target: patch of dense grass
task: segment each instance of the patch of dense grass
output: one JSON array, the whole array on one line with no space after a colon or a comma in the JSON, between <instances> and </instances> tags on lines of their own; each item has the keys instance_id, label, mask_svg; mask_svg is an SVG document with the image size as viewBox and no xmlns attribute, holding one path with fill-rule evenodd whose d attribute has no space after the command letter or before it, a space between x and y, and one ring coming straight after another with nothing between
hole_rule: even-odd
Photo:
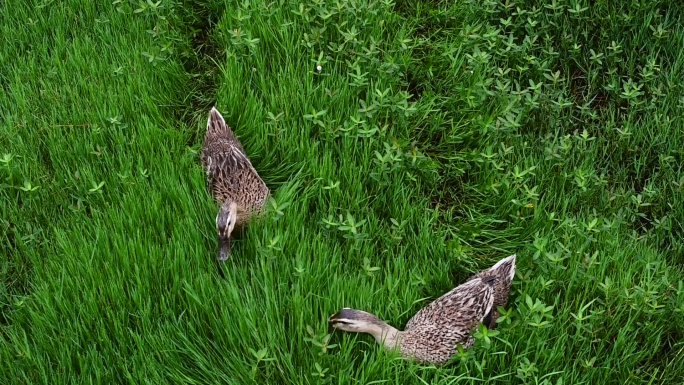
<instances>
[{"instance_id":1,"label":"patch of dense grass","mask_svg":"<svg viewBox=\"0 0 684 385\"><path fill-rule=\"evenodd\" d=\"M3 43L0 49L0 144L3 162L0 177L2 260L0 265L1 383L69 383L79 375L96 382L155 380L155 365L147 365L154 349L143 341L159 331L163 314L177 315L163 295L177 284L174 271L188 271L188 265L211 262L206 258L177 258L174 253L200 255L192 251L209 238L199 225L204 218L196 215L202 206L209 212L211 204L202 193L201 175L193 176L194 153L184 145L189 135L177 113L193 86L182 64L184 53L192 55L188 38L178 30L185 21L170 2L138 12L126 2L73 1L52 3L2 2L0 15ZM190 247L183 252L170 245L180 241Z\"/></svg>"},{"instance_id":2,"label":"patch of dense grass","mask_svg":"<svg viewBox=\"0 0 684 385\"><path fill-rule=\"evenodd\" d=\"M3 267L1 343L2 383L71 382L78 374L99 382L278 383L478 383L485 379L503 383L677 383L684 379L683 328L676 320L684 310L684 284L682 280L682 89L682 6L666 2L445 2L322 0L310 3L212 1L207 7L216 23L208 39L186 27L196 11L163 1L159 10L128 1L99 7L77 1L48 11L18 3L1 7L3 29L17 31L3 49L1 78L2 144L14 156L2 165L3 231L9 252ZM378 348L370 336L327 335L326 318L344 305L367 310L401 328L418 309L474 272L513 252L518 254L518 272L508 311L492 344L482 342L447 367L437 369L407 363ZM274 194L267 217L247 229L235 245L222 280L215 267L215 207L205 190L198 155L205 126L194 122L189 100L203 106L211 96L201 94L191 68L212 62L191 52L189 45L209 43L219 70L198 69L206 79L216 73L217 104ZM36 55L34 60L9 60L23 55Z\"/></svg>"}]
</instances>

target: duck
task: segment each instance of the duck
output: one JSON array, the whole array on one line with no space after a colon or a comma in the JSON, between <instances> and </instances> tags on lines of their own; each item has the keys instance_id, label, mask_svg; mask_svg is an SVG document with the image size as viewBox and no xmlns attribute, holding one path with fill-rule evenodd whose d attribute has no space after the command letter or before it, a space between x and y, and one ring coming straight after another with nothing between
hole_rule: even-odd
<instances>
[{"instance_id":1,"label":"duck","mask_svg":"<svg viewBox=\"0 0 684 385\"><path fill-rule=\"evenodd\" d=\"M472 332L481 323L490 328L495 328L498 315L497 306L505 306L508 301L511 284L515 274L516 254L500 260L490 268L473 275L462 284L449 291L420 310L409 320L402 332L373 314L360 310L344 308L331 316L328 321L331 329L349 332L371 334L380 345L392 350L398 350L402 357L424 363L439 365L447 363L457 351L459 343L465 350L475 344Z\"/></svg>"},{"instance_id":2,"label":"duck","mask_svg":"<svg viewBox=\"0 0 684 385\"><path fill-rule=\"evenodd\" d=\"M219 111L214 106L209 114L201 156L201 163L207 177L206 181L208 189L214 198L220 205L216 219L216 227L218 235L218 261L226 261L230 257L232 235L245 226L255 217L260 216L271 192L252 164L237 136L227 124Z\"/></svg>"}]
</instances>

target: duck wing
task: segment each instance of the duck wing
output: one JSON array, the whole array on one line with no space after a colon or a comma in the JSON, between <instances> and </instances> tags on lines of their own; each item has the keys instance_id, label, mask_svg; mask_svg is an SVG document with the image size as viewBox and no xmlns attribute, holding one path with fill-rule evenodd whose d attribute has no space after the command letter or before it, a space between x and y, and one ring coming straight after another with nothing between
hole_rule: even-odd
<instances>
[{"instance_id":1,"label":"duck wing","mask_svg":"<svg viewBox=\"0 0 684 385\"><path fill-rule=\"evenodd\" d=\"M469 278L469 280L495 274L497 280L494 287L495 291L495 306L506 306L510 292L511 286L515 273L515 263L516 255L513 255L499 261L491 268L478 273Z\"/></svg>"},{"instance_id":2,"label":"duck wing","mask_svg":"<svg viewBox=\"0 0 684 385\"><path fill-rule=\"evenodd\" d=\"M471 333L486 317L491 311L494 300L494 292L493 285L496 277L483 277L466 282L436 300L418 312L407 324L401 338L401 348L403 353L420 361L429 362L439 364L447 362L456 351L459 343L465 348L472 346L474 339Z\"/></svg>"},{"instance_id":3,"label":"duck wing","mask_svg":"<svg viewBox=\"0 0 684 385\"><path fill-rule=\"evenodd\" d=\"M499 315L497 308L506 306L510 293L512 281L515 275L516 265L515 267L516 255L514 254L497 262L494 266L489 269L480 272L467 279L471 280L491 275L498 277L494 285L494 303L490 320L485 323L489 329L494 329Z\"/></svg>"},{"instance_id":4,"label":"duck wing","mask_svg":"<svg viewBox=\"0 0 684 385\"><path fill-rule=\"evenodd\" d=\"M221 153L207 156L207 185L213 196L221 202L231 200L246 208L246 207L265 203L266 196L269 194L269 190L265 183L248 161L242 161L232 153Z\"/></svg>"},{"instance_id":5,"label":"duck wing","mask_svg":"<svg viewBox=\"0 0 684 385\"><path fill-rule=\"evenodd\" d=\"M226 123L223 117L217 109L213 107L210 112L207 124L204 145L205 150L209 147L215 147L210 144L217 142L223 142L224 145L227 144L243 153L246 157L246 154L239 140L231 129Z\"/></svg>"},{"instance_id":6,"label":"duck wing","mask_svg":"<svg viewBox=\"0 0 684 385\"><path fill-rule=\"evenodd\" d=\"M497 277L487 276L471 280L453 289L440 297L418 312L410 319L405 328L406 332L422 329L430 329L448 334L455 333L461 337L467 336L487 315L491 311L494 301L494 285Z\"/></svg>"},{"instance_id":7,"label":"duck wing","mask_svg":"<svg viewBox=\"0 0 684 385\"><path fill-rule=\"evenodd\" d=\"M201 157L202 165L207 175L207 187L215 198L221 201L234 200L240 205L246 208L253 206L263 206L269 193L267 186L252 165L243 147L218 110L212 108L207 124L207 128Z\"/></svg>"}]
</instances>

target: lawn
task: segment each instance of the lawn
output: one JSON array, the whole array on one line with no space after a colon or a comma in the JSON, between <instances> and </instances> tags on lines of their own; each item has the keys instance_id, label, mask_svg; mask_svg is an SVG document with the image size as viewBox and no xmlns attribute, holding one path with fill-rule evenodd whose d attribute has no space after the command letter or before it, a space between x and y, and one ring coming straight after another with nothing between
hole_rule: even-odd
<instances>
[{"instance_id":1,"label":"lawn","mask_svg":"<svg viewBox=\"0 0 684 385\"><path fill-rule=\"evenodd\" d=\"M677 2L606 0L505 1L323 0L160 2L68 0L0 3L0 202L0 363L0 383L375 384L667 384L684 382L684 227L684 5ZM400 329L421 308L474 273L515 252L518 256L513 290L497 334L439 368L408 362L378 347L369 335L328 334L327 318L344 306L367 310ZM215 204L206 189L199 158L208 111L214 105L223 113L273 194L265 217L245 230L225 264L216 263Z\"/></svg>"}]
</instances>

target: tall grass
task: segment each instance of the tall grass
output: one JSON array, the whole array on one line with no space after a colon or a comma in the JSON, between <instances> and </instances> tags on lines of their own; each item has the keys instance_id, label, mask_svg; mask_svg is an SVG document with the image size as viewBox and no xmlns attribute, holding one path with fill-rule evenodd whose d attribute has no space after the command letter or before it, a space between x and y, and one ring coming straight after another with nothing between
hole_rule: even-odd
<instances>
[{"instance_id":1,"label":"tall grass","mask_svg":"<svg viewBox=\"0 0 684 385\"><path fill-rule=\"evenodd\" d=\"M3 4L0 13L5 37L12 30L10 43L2 46L2 142L5 158L0 168L4 237L8 252L3 265L1 348L1 383L129 382L134 383L481 383L557 384L578 383L678 383L684 378L681 314L684 310L684 285L681 274L682 173L682 6L666 2L442 2L321 0L309 3L213 1L206 5L210 26L208 58L197 56L196 8L168 1L145 3L121 1L99 6L77 1L62 5ZM327 335L327 317L344 306L367 310L401 328L418 309L478 270L511 253L518 253L518 270L508 308L490 345L479 339L475 347L442 369L417 365L379 348L368 335ZM206 191L198 159L207 111L192 111L191 99L205 103L213 97L196 79L216 83L216 105L242 141L253 163L275 194L265 218L246 229L220 275L215 263L215 205Z\"/></svg>"},{"instance_id":2,"label":"tall grass","mask_svg":"<svg viewBox=\"0 0 684 385\"><path fill-rule=\"evenodd\" d=\"M182 259L172 245L180 240L193 250L204 241L198 207L212 207L202 194L201 175L193 176L194 155L185 144L190 135L174 113L191 89L179 53L190 50L189 39L172 28L183 20L170 8L133 13L134 9L120 2L67 1L50 3L4 2L0 7L3 42L1 49L0 140L3 155L1 199L3 252L0 300L2 326L1 383L70 383L80 377L85 382L117 382L123 380L164 378L155 367L147 365L151 345L141 342L152 336L168 303L160 295L172 289L163 283L178 285L174 271L188 270L187 264L209 263L206 258Z\"/></svg>"}]
</instances>

